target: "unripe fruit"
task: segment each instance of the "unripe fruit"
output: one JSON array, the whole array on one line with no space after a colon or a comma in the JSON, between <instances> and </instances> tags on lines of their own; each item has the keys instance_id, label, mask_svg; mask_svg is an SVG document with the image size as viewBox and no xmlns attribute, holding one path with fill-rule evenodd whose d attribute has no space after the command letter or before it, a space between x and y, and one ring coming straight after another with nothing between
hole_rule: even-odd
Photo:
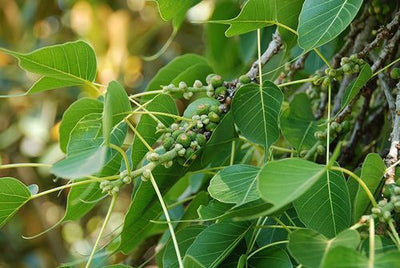
<instances>
[{"instance_id":1,"label":"unripe fruit","mask_svg":"<svg viewBox=\"0 0 400 268\"><path fill-rule=\"evenodd\" d=\"M382 212L380 208L375 207L374 206L371 210L372 213L378 215L380 215Z\"/></svg>"},{"instance_id":2,"label":"unripe fruit","mask_svg":"<svg viewBox=\"0 0 400 268\"><path fill-rule=\"evenodd\" d=\"M218 114L214 112L210 112L208 115L209 120L212 122L218 123L220 120L220 118Z\"/></svg>"},{"instance_id":3,"label":"unripe fruit","mask_svg":"<svg viewBox=\"0 0 400 268\"><path fill-rule=\"evenodd\" d=\"M217 96L222 95L226 95L227 89L226 87L222 86L215 89L215 95Z\"/></svg>"},{"instance_id":4,"label":"unripe fruit","mask_svg":"<svg viewBox=\"0 0 400 268\"><path fill-rule=\"evenodd\" d=\"M206 82L207 84L211 84L211 79L217 74L208 74L206 78Z\"/></svg>"},{"instance_id":5,"label":"unripe fruit","mask_svg":"<svg viewBox=\"0 0 400 268\"><path fill-rule=\"evenodd\" d=\"M322 80L320 76L319 75L315 75L313 78L313 84L316 85L320 85L322 82Z\"/></svg>"},{"instance_id":6,"label":"unripe fruit","mask_svg":"<svg viewBox=\"0 0 400 268\"><path fill-rule=\"evenodd\" d=\"M196 114L200 115L207 114L209 110L210 106L209 104L199 104L196 109Z\"/></svg>"},{"instance_id":7,"label":"unripe fruit","mask_svg":"<svg viewBox=\"0 0 400 268\"><path fill-rule=\"evenodd\" d=\"M215 88L222 86L223 82L222 77L218 75L214 75L211 79L211 85Z\"/></svg>"},{"instance_id":8,"label":"unripe fruit","mask_svg":"<svg viewBox=\"0 0 400 268\"><path fill-rule=\"evenodd\" d=\"M349 131L350 127L350 122L348 121L343 121L341 124L343 132L345 132Z\"/></svg>"},{"instance_id":9,"label":"unripe fruit","mask_svg":"<svg viewBox=\"0 0 400 268\"><path fill-rule=\"evenodd\" d=\"M321 85L323 88L328 88L331 82L331 79L328 77L324 78L324 79Z\"/></svg>"},{"instance_id":10,"label":"unripe fruit","mask_svg":"<svg viewBox=\"0 0 400 268\"><path fill-rule=\"evenodd\" d=\"M393 196L395 195L395 189L396 185L393 183L385 185L385 187L383 192L383 196L388 199L389 199ZM395 203L398 200L394 200Z\"/></svg>"},{"instance_id":11,"label":"unripe fruit","mask_svg":"<svg viewBox=\"0 0 400 268\"><path fill-rule=\"evenodd\" d=\"M187 147L189 146L191 142L191 138L185 133L183 133L179 135L176 140L177 143L182 144L183 147Z\"/></svg>"},{"instance_id":12,"label":"unripe fruit","mask_svg":"<svg viewBox=\"0 0 400 268\"><path fill-rule=\"evenodd\" d=\"M183 156L185 155L186 150L187 149L184 148L180 149L177 153L178 155L182 157Z\"/></svg>"},{"instance_id":13,"label":"unripe fruit","mask_svg":"<svg viewBox=\"0 0 400 268\"><path fill-rule=\"evenodd\" d=\"M326 139L326 133L322 131L317 131L314 133L314 137L319 140L321 140L321 141Z\"/></svg>"},{"instance_id":14,"label":"unripe fruit","mask_svg":"<svg viewBox=\"0 0 400 268\"><path fill-rule=\"evenodd\" d=\"M322 145L318 145L317 148L317 152L320 156L321 155L325 154L325 147Z\"/></svg>"},{"instance_id":15,"label":"unripe fruit","mask_svg":"<svg viewBox=\"0 0 400 268\"><path fill-rule=\"evenodd\" d=\"M347 57L343 57L341 60L340 65L342 66L350 62L350 59Z\"/></svg>"},{"instance_id":16,"label":"unripe fruit","mask_svg":"<svg viewBox=\"0 0 400 268\"><path fill-rule=\"evenodd\" d=\"M169 127L173 130L177 130L179 127L180 126L176 123L174 123Z\"/></svg>"},{"instance_id":17,"label":"unripe fruit","mask_svg":"<svg viewBox=\"0 0 400 268\"><path fill-rule=\"evenodd\" d=\"M400 79L400 68L393 68L390 73L390 77L393 79Z\"/></svg>"},{"instance_id":18,"label":"unripe fruit","mask_svg":"<svg viewBox=\"0 0 400 268\"><path fill-rule=\"evenodd\" d=\"M392 212L386 211L384 213L383 211L383 216L382 216L384 220L388 221L389 220L390 220L392 216L391 213Z\"/></svg>"},{"instance_id":19,"label":"unripe fruit","mask_svg":"<svg viewBox=\"0 0 400 268\"><path fill-rule=\"evenodd\" d=\"M179 86L178 84L179 89L184 90L188 89L187 88L187 84L186 83L182 81L183 82L179 82Z\"/></svg>"},{"instance_id":20,"label":"unripe fruit","mask_svg":"<svg viewBox=\"0 0 400 268\"><path fill-rule=\"evenodd\" d=\"M342 130L342 126L338 123L334 121L334 123L333 121L330 125L331 130L337 133L340 133Z\"/></svg>"},{"instance_id":21,"label":"unripe fruit","mask_svg":"<svg viewBox=\"0 0 400 268\"><path fill-rule=\"evenodd\" d=\"M182 130L175 130L172 134L172 138L176 139L177 137L183 133L185 132Z\"/></svg>"},{"instance_id":22,"label":"unripe fruit","mask_svg":"<svg viewBox=\"0 0 400 268\"><path fill-rule=\"evenodd\" d=\"M209 131L214 131L217 126L217 124L212 122L210 122L210 123L206 125L206 130Z\"/></svg>"},{"instance_id":23,"label":"unripe fruit","mask_svg":"<svg viewBox=\"0 0 400 268\"><path fill-rule=\"evenodd\" d=\"M184 155L187 160L192 159L192 156L193 158L195 151L191 148L187 148L189 149L186 149L185 155Z\"/></svg>"},{"instance_id":24,"label":"unripe fruit","mask_svg":"<svg viewBox=\"0 0 400 268\"><path fill-rule=\"evenodd\" d=\"M328 75L331 77L335 77L337 75L337 71L334 69L328 69L329 71L328 70Z\"/></svg>"},{"instance_id":25,"label":"unripe fruit","mask_svg":"<svg viewBox=\"0 0 400 268\"><path fill-rule=\"evenodd\" d=\"M196 140L199 145L201 146L205 145L207 141L206 137L202 134L197 134L196 136Z\"/></svg>"},{"instance_id":26,"label":"unripe fruit","mask_svg":"<svg viewBox=\"0 0 400 268\"><path fill-rule=\"evenodd\" d=\"M215 105L212 106L208 109L210 110L208 111L213 112L219 115L219 113L220 115L222 111L219 109L219 106Z\"/></svg>"},{"instance_id":27,"label":"unripe fruit","mask_svg":"<svg viewBox=\"0 0 400 268\"><path fill-rule=\"evenodd\" d=\"M239 82L243 84L247 84L251 82L251 80L249 76L247 75L241 75L239 78Z\"/></svg>"},{"instance_id":28,"label":"unripe fruit","mask_svg":"<svg viewBox=\"0 0 400 268\"><path fill-rule=\"evenodd\" d=\"M174 149L177 151L181 150L183 147L183 145L179 143L175 144L175 145Z\"/></svg>"},{"instance_id":29,"label":"unripe fruit","mask_svg":"<svg viewBox=\"0 0 400 268\"><path fill-rule=\"evenodd\" d=\"M342 66L342 68L344 73L347 74L351 74L352 68L351 64L349 63L345 64Z\"/></svg>"},{"instance_id":30,"label":"unripe fruit","mask_svg":"<svg viewBox=\"0 0 400 268\"><path fill-rule=\"evenodd\" d=\"M149 153L147 156L147 160L150 161L158 161L159 159L159 155L156 153Z\"/></svg>"},{"instance_id":31,"label":"unripe fruit","mask_svg":"<svg viewBox=\"0 0 400 268\"><path fill-rule=\"evenodd\" d=\"M353 73L358 73L360 70L360 66L357 64L355 64L353 68Z\"/></svg>"}]
</instances>

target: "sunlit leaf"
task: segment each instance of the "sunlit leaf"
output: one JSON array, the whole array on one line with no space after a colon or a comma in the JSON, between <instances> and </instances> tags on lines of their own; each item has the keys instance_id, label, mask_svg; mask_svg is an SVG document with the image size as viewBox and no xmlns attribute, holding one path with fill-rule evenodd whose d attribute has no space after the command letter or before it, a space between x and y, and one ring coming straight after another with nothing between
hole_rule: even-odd
<instances>
[{"instance_id":1,"label":"sunlit leaf","mask_svg":"<svg viewBox=\"0 0 400 268\"><path fill-rule=\"evenodd\" d=\"M306 51L309 51L330 41L336 37L344 30L345 30L357 14L363 2L362 0L332 0L328 1L324 0L305 0L299 17L298 34L299 35L298 40L299 46Z\"/></svg>"}]
</instances>

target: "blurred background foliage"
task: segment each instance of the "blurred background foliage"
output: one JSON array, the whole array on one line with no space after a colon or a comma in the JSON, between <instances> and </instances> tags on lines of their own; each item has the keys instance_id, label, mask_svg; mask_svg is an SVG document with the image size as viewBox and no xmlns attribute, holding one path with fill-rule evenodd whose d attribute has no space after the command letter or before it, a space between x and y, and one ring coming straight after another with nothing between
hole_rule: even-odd
<instances>
[{"instance_id":1,"label":"blurred background foliage","mask_svg":"<svg viewBox=\"0 0 400 268\"><path fill-rule=\"evenodd\" d=\"M156 2L141 0L101 0L97 1L49 0L0 0L0 46L20 52L29 52L44 46L80 39L87 40L95 49L98 59L98 70L96 82L105 85L112 80L119 80L130 94L142 91L148 82L160 68L177 56L187 53L194 53L206 56L216 71L229 79L244 71L255 56L256 40L254 33L247 34L236 38L224 38L225 25L203 24L208 19L226 19L236 16L243 1L235 0L204 0L189 10L176 36L163 54L154 61L144 61L142 56L152 55L161 49L170 37L173 30L172 23L161 20ZM108 204L104 201L79 222L69 222L35 239L24 239L20 234L29 237L37 234L56 224L64 214L67 192L63 192L32 201L0 231L0 268L11 267L55 267L57 263L74 262L78 264L89 254L99 229ZM2 164L28 162L53 163L64 157L58 146L58 126L64 112L72 102L83 96L94 96L90 89L80 88L70 88L50 91L24 97L0 98L0 160ZM0 53L0 95L24 93L37 77L21 70L13 58ZM46 169L27 168L9 169L0 169L0 177L13 176L28 184L36 184L42 191L66 183L51 176ZM130 192L122 192L107 229L106 233L118 231L130 201Z\"/></svg>"}]
</instances>

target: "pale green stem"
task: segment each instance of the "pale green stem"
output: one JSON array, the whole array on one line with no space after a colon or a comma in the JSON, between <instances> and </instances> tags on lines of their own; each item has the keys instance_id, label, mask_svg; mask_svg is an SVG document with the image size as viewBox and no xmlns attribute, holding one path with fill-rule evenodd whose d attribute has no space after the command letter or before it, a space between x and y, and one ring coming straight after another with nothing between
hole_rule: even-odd
<instances>
[{"instance_id":1,"label":"pale green stem","mask_svg":"<svg viewBox=\"0 0 400 268\"><path fill-rule=\"evenodd\" d=\"M397 242L397 245L400 249L400 239L398 234L393 224L393 222L391 219L388 223L389 226L391 231Z\"/></svg>"},{"instance_id":2,"label":"pale green stem","mask_svg":"<svg viewBox=\"0 0 400 268\"><path fill-rule=\"evenodd\" d=\"M175 235L174 228L171 222L167 207L164 201L161 193L156 182L152 173L151 171L150 173L150 180L157 195L160 203L164 212L165 217L168 225L175 250L179 265L180 268L184 268L180 252L178 243Z\"/></svg>"},{"instance_id":3,"label":"pale green stem","mask_svg":"<svg viewBox=\"0 0 400 268\"><path fill-rule=\"evenodd\" d=\"M300 79L298 80L285 83L283 83L276 86L280 87L283 87L295 84L303 83L312 82L313 80L313 78L307 78L305 79Z\"/></svg>"},{"instance_id":4,"label":"pale green stem","mask_svg":"<svg viewBox=\"0 0 400 268\"><path fill-rule=\"evenodd\" d=\"M173 118L179 120L188 121L193 122L193 120L189 118L184 117L172 114L165 113L161 112L157 112L143 111L145 112L139 111L134 111L129 114L139 114L156 115L160 115ZM157 120L159 121L158 118Z\"/></svg>"},{"instance_id":5,"label":"pale green stem","mask_svg":"<svg viewBox=\"0 0 400 268\"><path fill-rule=\"evenodd\" d=\"M329 62L318 49L319 48L314 48L314 50L319 57L323 60L328 67L329 68L333 69L332 68L332 67L330 63Z\"/></svg>"},{"instance_id":6,"label":"pale green stem","mask_svg":"<svg viewBox=\"0 0 400 268\"><path fill-rule=\"evenodd\" d=\"M266 229L292 229L294 230L307 229L303 227L291 226L287 226L285 227L281 225L261 225L259 226L255 226L255 228Z\"/></svg>"},{"instance_id":7,"label":"pale green stem","mask_svg":"<svg viewBox=\"0 0 400 268\"><path fill-rule=\"evenodd\" d=\"M356 180L366 193L367 195L374 207L378 207L378 205L373 195L366 184L365 183L361 178L349 170L346 169L341 167L333 166L329 168L331 169L329 170L334 170L342 172L348 175L354 179Z\"/></svg>"},{"instance_id":8,"label":"pale green stem","mask_svg":"<svg viewBox=\"0 0 400 268\"><path fill-rule=\"evenodd\" d=\"M235 141L232 141L231 150L230 163L231 167L234 163L235 153Z\"/></svg>"},{"instance_id":9,"label":"pale green stem","mask_svg":"<svg viewBox=\"0 0 400 268\"><path fill-rule=\"evenodd\" d=\"M276 246L276 245L285 244L289 242L288 240L282 240L284 241L279 241L272 243L269 244L259 248L251 253L252 254L248 255L247 260L249 260L252 256L261 251L269 247Z\"/></svg>"},{"instance_id":10,"label":"pale green stem","mask_svg":"<svg viewBox=\"0 0 400 268\"><path fill-rule=\"evenodd\" d=\"M375 251L375 225L373 217L370 217L369 221L369 257L368 266L369 268L373 268L374 267Z\"/></svg>"},{"instance_id":11,"label":"pale green stem","mask_svg":"<svg viewBox=\"0 0 400 268\"><path fill-rule=\"evenodd\" d=\"M102 236L109 221L111 216L112 211L115 205L117 198L117 194L113 194L112 197L112 199L107 213L102 226L98 235L95 243L93 248L86 265L85 267L88 268L90 267L92 261L98 245Z\"/></svg>"},{"instance_id":12,"label":"pale green stem","mask_svg":"<svg viewBox=\"0 0 400 268\"><path fill-rule=\"evenodd\" d=\"M275 217L272 218L280 225L289 233L293 232L288 227L288 226L282 222L279 218Z\"/></svg>"},{"instance_id":13,"label":"pale green stem","mask_svg":"<svg viewBox=\"0 0 400 268\"><path fill-rule=\"evenodd\" d=\"M400 58L398 58L392 62L381 69L375 72L372 76L373 77L377 75L391 66L395 64L400 61Z\"/></svg>"},{"instance_id":14,"label":"pale green stem","mask_svg":"<svg viewBox=\"0 0 400 268\"><path fill-rule=\"evenodd\" d=\"M129 176L131 175L131 171L128 158L124 150L118 146L114 144L110 143L109 146L111 148L116 150L120 153L124 160L126 168L128 175Z\"/></svg>"},{"instance_id":15,"label":"pale green stem","mask_svg":"<svg viewBox=\"0 0 400 268\"><path fill-rule=\"evenodd\" d=\"M29 167L46 167L48 168L52 166L51 164L37 163L14 163L16 164L12 164L0 165L0 169L20 168Z\"/></svg>"},{"instance_id":16,"label":"pale green stem","mask_svg":"<svg viewBox=\"0 0 400 268\"><path fill-rule=\"evenodd\" d=\"M129 99L133 98L137 98L142 96L155 95L163 93L163 90L155 90L151 91L148 91L142 92L132 95L129 96Z\"/></svg>"},{"instance_id":17,"label":"pale green stem","mask_svg":"<svg viewBox=\"0 0 400 268\"><path fill-rule=\"evenodd\" d=\"M277 151L285 152L290 153L296 153L296 150L291 149L277 146L273 145L272 144L271 148Z\"/></svg>"},{"instance_id":18,"label":"pale green stem","mask_svg":"<svg viewBox=\"0 0 400 268\"><path fill-rule=\"evenodd\" d=\"M128 125L130 128L134 133L142 142L150 152L154 152L154 150L147 142L142 136L136 129L129 121L130 120L125 120L125 121Z\"/></svg>"},{"instance_id":19,"label":"pale green stem","mask_svg":"<svg viewBox=\"0 0 400 268\"><path fill-rule=\"evenodd\" d=\"M331 82L328 87L328 95L327 112L327 127L326 150L326 164L327 166L329 162L330 152L330 125L331 101Z\"/></svg>"}]
</instances>

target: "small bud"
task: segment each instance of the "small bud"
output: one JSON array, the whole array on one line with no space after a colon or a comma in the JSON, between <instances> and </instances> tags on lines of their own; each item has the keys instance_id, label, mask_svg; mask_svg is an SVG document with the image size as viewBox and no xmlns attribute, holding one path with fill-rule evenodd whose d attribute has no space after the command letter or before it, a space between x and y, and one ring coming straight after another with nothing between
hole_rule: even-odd
<instances>
[{"instance_id":1,"label":"small bud","mask_svg":"<svg viewBox=\"0 0 400 268\"><path fill-rule=\"evenodd\" d=\"M352 68L351 64L349 63L345 64L342 66L342 68L344 73L347 74L351 74Z\"/></svg>"},{"instance_id":2,"label":"small bud","mask_svg":"<svg viewBox=\"0 0 400 268\"><path fill-rule=\"evenodd\" d=\"M196 126L198 127L196 128L202 128L203 127L203 123L199 121L199 123L198 121Z\"/></svg>"},{"instance_id":3,"label":"small bud","mask_svg":"<svg viewBox=\"0 0 400 268\"><path fill-rule=\"evenodd\" d=\"M179 82L179 86L178 84L179 89L184 90L188 89L187 88L187 84L186 83L182 81L183 82Z\"/></svg>"},{"instance_id":4,"label":"small bud","mask_svg":"<svg viewBox=\"0 0 400 268\"><path fill-rule=\"evenodd\" d=\"M115 194L119 192L119 187L118 186L114 186L111 191L111 194Z\"/></svg>"},{"instance_id":5,"label":"small bud","mask_svg":"<svg viewBox=\"0 0 400 268\"><path fill-rule=\"evenodd\" d=\"M125 170L121 172L120 173L119 175L121 179L127 176L128 175L128 171L126 170Z\"/></svg>"},{"instance_id":6,"label":"small bud","mask_svg":"<svg viewBox=\"0 0 400 268\"><path fill-rule=\"evenodd\" d=\"M183 145L178 143L174 145L176 146L174 147L176 151L178 151L182 149L183 147Z\"/></svg>"},{"instance_id":7,"label":"small bud","mask_svg":"<svg viewBox=\"0 0 400 268\"><path fill-rule=\"evenodd\" d=\"M177 143L182 145L183 147L187 147L189 146L191 142L191 138L185 133L183 133L179 135L176 140Z\"/></svg>"},{"instance_id":8,"label":"small bud","mask_svg":"<svg viewBox=\"0 0 400 268\"><path fill-rule=\"evenodd\" d=\"M340 65L342 66L350 62L350 59L347 57L343 57L341 60Z\"/></svg>"},{"instance_id":9,"label":"small bud","mask_svg":"<svg viewBox=\"0 0 400 268\"><path fill-rule=\"evenodd\" d=\"M196 80L193 85L193 87L197 88L201 88L203 85L201 81L200 80Z\"/></svg>"},{"instance_id":10,"label":"small bud","mask_svg":"<svg viewBox=\"0 0 400 268\"><path fill-rule=\"evenodd\" d=\"M371 210L372 213L378 215L380 215L382 212L380 208L375 207L374 206Z\"/></svg>"},{"instance_id":11,"label":"small bud","mask_svg":"<svg viewBox=\"0 0 400 268\"><path fill-rule=\"evenodd\" d=\"M210 122L210 119L208 118L206 118L202 120L202 123L206 125Z\"/></svg>"},{"instance_id":12,"label":"small bud","mask_svg":"<svg viewBox=\"0 0 400 268\"><path fill-rule=\"evenodd\" d=\"M192 98L194 94L192 93L194 92L186 92L184 93L183 94L183 98L184 98L188 100Z\"/></svg>"},{"instance_id":13,"label":"small bud","mask_svg":"<svg viewBox=\"0 0 400 268\"><path fill-rule=\"evenodd\" d=\"M173 130L177 130L179 127L180 126L176 123L174 123L169 127Z\"/></svg>"},{"instance_id":14,"label":"small bud","mask_svg":"<svg viewBox=\"0 0 400 268\"><path fill-rule=\"evenodd\" d=\"M202 134L197 134L196 136L196 140L199 145L201 146L205 145L207 141L206 137Z\"/></svg>"},{"instance_id":15,"label":"small bud","mask_svg":"<svg viewBox=\"0 0 400 268\"><path fill-rule=\"evenodd\" d=\"M208 115L208 117L212 123L213 122L218 123L220 120L220 118L218 114L214 112L210 112Z\"/></svg>"},{"instance_id":16,"label":"small bud","mask_svg":"<svg viewBox=\"0 0 400 268\"><path fill-rule=\"evenodd\" d=\"M185 155L186 149L182 148L184 149L181 149L177 152L180 157L181 155L181 157Z\"/></svg>"}]
</instances>

